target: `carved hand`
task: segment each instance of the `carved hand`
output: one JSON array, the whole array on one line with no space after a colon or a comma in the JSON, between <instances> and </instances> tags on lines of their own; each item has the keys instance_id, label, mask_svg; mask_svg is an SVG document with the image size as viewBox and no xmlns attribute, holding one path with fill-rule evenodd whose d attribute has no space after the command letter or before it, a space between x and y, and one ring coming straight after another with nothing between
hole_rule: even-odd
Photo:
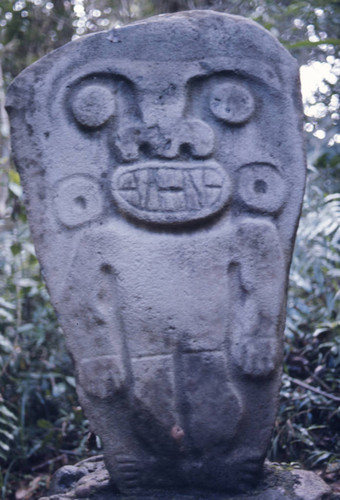
<instances>
[{"instance_id":1,"label":"carved hand","mask_svg":"<svg viewBox=\"0 0 340 500\"><path fill-rule=\"evenodd\" d=\"M103 399L107 398L122 390L125 384L125 374L120 359L116 356L100 356L100 357L85 359L80 363L79 372L79 382L85 392L93 396Z\"/></svg>"},{"instance_id":2,"label":"carved hand","mask_svg":"<svg viewBox=\"0 0 340 500\"><path fill-rule=\"evenodd\" d=\"M236 342L232 347L232 355L234 360L246 375L253 377L267 377L272 373L276 365L278 348L276 339L269 338L255 339L244 338Z\"/></svg>"}]
</instances>

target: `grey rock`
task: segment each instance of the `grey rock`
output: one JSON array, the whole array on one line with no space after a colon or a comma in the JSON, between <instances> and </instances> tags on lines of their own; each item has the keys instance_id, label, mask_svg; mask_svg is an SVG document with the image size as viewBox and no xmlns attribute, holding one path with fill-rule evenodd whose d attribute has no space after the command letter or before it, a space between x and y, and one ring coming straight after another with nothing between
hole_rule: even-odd
<instances>
[{"instance_id":1,"label":"grey rock","mask_svg":"<svg viewBox=\"0 0 340 500\"><path fill-rule=\"evenodd\" d=\"M322 500L329 497L331 493L331 488L318 476L314 473L310 471L300 470L296 470L292 473L298 480L294 487L294 491L299 500Z\"/></svg>"},{"instance_id":2,"label":"grey rock","mask_svg":"<svg viewBox=\"0 0 340 500\"><path fill-rule=\"evenodd\" d=\"M51 484L50 488L52 494L62 493L69 489L75 484L77 483L79 479L86 475L88 470L73 466L64 466L58 470L54 475Z\"/></svg>"},{"instance_id":3,"label":"grey rock","mask_svg":"<svg viewBox=\"0 0 340 500\"><path fill-rule=\"evenodd\" d=\"M75 363L79 398L92 427L104 444L105 461L113 483L125 494L155 489L191 488L197 491L245 490L259 481L275 418L280 381L287 278L304 189L305 168L301 128L301 105L297 64L285 49L263 28L242 18L205 10L156 17L115 30L80 38L45 57L20 74L9 89L7 105L11 121L13 150L24 188L30 225L46 282Z\"/></svg>"}]
</instances>

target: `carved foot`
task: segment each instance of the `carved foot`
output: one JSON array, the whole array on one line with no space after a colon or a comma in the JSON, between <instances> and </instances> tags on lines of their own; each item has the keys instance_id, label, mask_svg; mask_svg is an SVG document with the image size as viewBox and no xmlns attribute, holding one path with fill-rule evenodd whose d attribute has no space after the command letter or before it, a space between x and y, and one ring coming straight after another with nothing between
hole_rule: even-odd
<instances>
[{"instance_id":1,"label":"carved foot","mask_svg":"<svg viewBox=\"0 0 340 500\"><path fill-rule=\"evenodd\" d=\"M116 455L117 469L117 475L119 486L119 490L124 493L130 493L134 492L142 487L142 475L143 469L146 464L139 460L138 460L131 456L127 455Z\"/></svg>"},{"instance_id":2,"label":"carved foot","mask_svg":"<svg viewBox=\"0 0 340 500\"><path fill-rule=\"evenodd\" d=\"M229 483L235 491L245 491L256 485L262 476L263 460L256 458L250 458L241 462L236 464L237 470L231 469L231 473L229 476Z\"/></svg>"},{"instance_id":3,"label":"carved foot","mask_svg":"<svg viewBox=\"0 0 340 500\"><path fill-rule=\"evenodd\" d=\"M112 477L120 492L126 494L135 494L151 490L158 490L170 488L179 488L184 484L183 473L180 468L178 463L170 460L157 460L151 457L139 459L134 456L126 454L121 454L115 456L115 469L112 473Z\"/></svg>"},{"instance_id":4,"label":"carved foot","mask_svg":"<svg viewBox=\"0 0 340 500\"><path fill-rule=\"evenodd\" d=\"M199 473L199 477L196 482L197 484L201 483L202 488L207 488L213 491L221 491L244 492L248 490L255 485L260 480L262 473L263 460L257 457L244 459L233 459L229 458L216 458L204 463Z\"/></svg>"}]
</instances>

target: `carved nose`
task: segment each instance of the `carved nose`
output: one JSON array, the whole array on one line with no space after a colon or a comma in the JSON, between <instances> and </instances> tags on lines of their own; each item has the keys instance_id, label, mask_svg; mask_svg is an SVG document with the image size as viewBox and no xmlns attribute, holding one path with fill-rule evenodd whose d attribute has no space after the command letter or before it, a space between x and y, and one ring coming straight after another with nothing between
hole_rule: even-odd
<instances>
[{"instance_id":1,"label":"carved nose","mask_svg":"<svg viewBox=\"0 0 340 500\"><path fill-rule=\"evenodd\" d=\"M173 159L179 157L184 151L194 158L205 158L211 155L214 145L214 134L210 126L198 119L184 120L182 119L165 125L157 123L157 124L144 125L140 127L130 126L125 128L118 133L115 143L125 161L130 161L138 159L141 150L148 152L148 156L153 157L161 157L169 159Z\"/></svg>"},{"instance_id":2,"label":"carved nose","mask_svg":"<svg viewBox=\"0 0 340 500\"><path fill-rule=\"evenodd\" d=\"M176 124L172 127L165 130L164 135L165 141L161 141L155 148L158 155L167 158L176 158L183 151L184 147L190 155L195 158L203 158L207 157L212 153L214 144L214 135L212 129L202 121L192 119L194 120L185 120Z\"/></svg>"}]
</instances>

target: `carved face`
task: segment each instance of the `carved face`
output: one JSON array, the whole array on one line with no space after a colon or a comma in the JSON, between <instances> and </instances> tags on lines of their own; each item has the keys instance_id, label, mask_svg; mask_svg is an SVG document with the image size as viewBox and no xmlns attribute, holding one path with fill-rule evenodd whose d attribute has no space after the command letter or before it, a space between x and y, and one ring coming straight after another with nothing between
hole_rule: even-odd
<instances>
[{"instance_id":1,"label":"carved face","mask_svg":"<svg viewBox=\"0 0 340 500\"><path fill-rule=\"evenodd\" d=\"M13 96L11 119L34 123L34 128L27 126L27 134L18 136L17 156L23 179L28 171L27 182L42 200L45 222L39 220L36 241L43 234L52 233L50 251L54 252L53 240L60 237L64 254L60 260L67 259L72 245L65 228L81 233L88 227L112 221L132 222L134 226L144 223L150 228L169 231L177 227L199 228L196 222L202 221L206 226L240 216L263 217L275 222L288 255L298 219L304 184L304 162L300 131L299 100L296 62L269 34L254 24L214 13L196 12L159 18L155 22L137 23L115 31L82 38L50 55L27 71L27 84L24 76L18 78ZM27 91L30 80L35 84Z\"/></svg>"},{"instance_id":2,"label":"carved face","mask_svg":"<svg viewBox=\"0 0 340 500\"><path fill-rule=\"evenodd\" d=\"M282 67L268 64L265 55L254 61L251 53L241 59L223 46L223 53L210 41L209 50L192 38L185 47L165 53L164 44L150 46L146 32L144 43L146 55L137 60L122 56L98 59L82 66L80 70L67 69L68 76L57 77L52 86L53 92L57 91L57 98L52 109L52 118L65 122L63 128L66 132L64 144L71 141L71 147L78 150L79 166L71 170L84 170L84 159L88 165L101 161L102 176L109 178L106 189L113 210L121 212L129 218L157 224L182 224L204 219L219 213L245 214L250 211L265 216L277 216L288 201L288 194L294 191L298 171L299 185L303 176L295 165L302 162L300 146L295 147L296 128L290 82L283 84ZM97 180L83 173L70 176L57 185L55 199L59 215L63 223L71 227L93 220L103 211L103 202L99 195L100 188ZM113 41L105 41L112 50L123 47L124 40L113 34ZM131 37L126 29L131 54L138 48L139 36ZM282 115L287 116L287 127L282 129ZM163 30L161 39L166 40L166 34ZM135 26L139 30L143 36L143 27ZM200 54L204 49L205 57L201 59Z\"/></svg>"}]
</instances>

